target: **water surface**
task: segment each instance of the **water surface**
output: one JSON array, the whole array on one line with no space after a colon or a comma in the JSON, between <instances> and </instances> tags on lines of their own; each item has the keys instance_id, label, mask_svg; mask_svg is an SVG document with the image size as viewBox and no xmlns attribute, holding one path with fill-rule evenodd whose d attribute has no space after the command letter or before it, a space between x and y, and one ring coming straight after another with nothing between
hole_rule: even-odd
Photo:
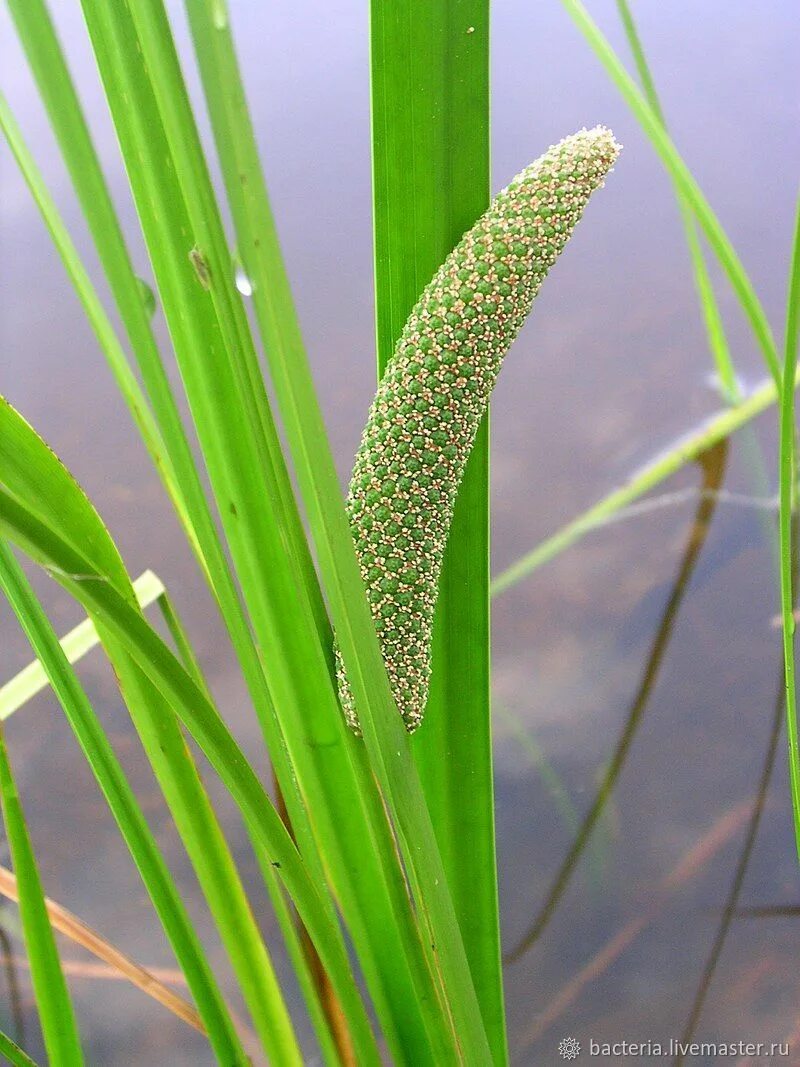
<instances>
[{"instance_id":1,"label":"water surface","mask_svg":"<svg viewBox=\"0 0 800 1067\"><path fill-rule=\"evenodd\" d=\"M743 504L739 497L769 498L775 491L774 413L765 414L752 432L662 487L677 500L594 533L495 602L493 626L498 834L510 1036L515 1064L556 1064L559 1039L668 1042L686 1031L750 832L752 848L694 1032L704 1041L784 1041L798 1026L800 924L792 911L798 892L782 735L772 756L780 662L776 585L766 538L772 512ZM541 296L497 386L493 425L493 565L498 572L719 406L671 189L653 153L556 0L498 0L493 9L493 185L498 188L549 144L584 124L608 123L626 150ZM233 17L270 188L341 476L346 479L373 389L367 22L362 3L268 5L238 0ZM50 441L95 500L135 573L152 566L173 591L228 718L259 767L264 767L257 729L210 603L84 319L6 150L0 153L2 390ZM798 164L796 57L800 33L791 3L677 2L634 5L674 136L732 238L775 324L779 328ZM148 902L54 699L43 693L9 724L9 739L47 890L146 965L174 965ZM81 1025L97 1065L210 1063L204 1043L159 1007L121 983L80 974L72 980ZM96 654L81 666L82 678L127 767L213 946L193 882L107 671ZM97 265L5 15L2 22L3 84L92 270ZM141 271L148 270L76 5L58 4L57 15ZM0 993L0 1024L40 1053L27 972L13 964L20 1004ZM740 373L749 386L764 376L757 351L727 289L717 286ZM26 643L3 608L0 674L5 678L29 659ZM60 631L78 620L74 605L36 576ZM230 804L215 791L248 880L258 878ZM594 1L590 10L624 49L611 0ZM13 959L21 956L15 907L2 905L0 913ZM564 867L582 818L598 813L575 864ZM704 484L736 497L703 503L690 491ZM605 805L595 805L598 782L613 767ZM82 953L65 944L65 958L85 963ZM760 453L766 481L753 472ZM272 918L261 916L275 945Z\"/></svg>"}]
</instances>

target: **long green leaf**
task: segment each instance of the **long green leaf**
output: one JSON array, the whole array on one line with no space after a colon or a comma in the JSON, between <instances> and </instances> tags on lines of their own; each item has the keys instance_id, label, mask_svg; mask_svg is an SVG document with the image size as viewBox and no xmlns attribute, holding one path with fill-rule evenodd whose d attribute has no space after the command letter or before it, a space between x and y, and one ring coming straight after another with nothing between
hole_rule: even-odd
<instances>
[{"instance_id":1,"label":"long green leaf","mask_svg":"<svg viewBox=\"0 0 800 1067\"><path fill-rule=\"evenodd\" d=\"M101 789L139 871L185 976L216 1054L222 1062L234 1062L243 1055L235 1031L196 934L152 833L100 724L53 630L21 568L6 545L0 542L0 584L38 657L37 664L50 682Z\"/></svg>"},{"instance_id":2,"label":"long green leaf","mask_svg":"<svg viewBox=\"0 0 800 1067\"><path fill-rule=\"evenodd\" d=\"M243 263L254 287L253 301L285 425L318 546L332 537L341 539L349 552L349 536L341 520L341 493L314 390L291 293L281 254L236 60L229 25L221 5L191 0L187 7ZM343 749L324 748L322 781L337 781L337 792L349 807L347 779L369 805L382 872L364 870L355 887L356 899L346 892L342 903L374 993L376 979L386 991L385 999L377 995L377 1008L385 1029L387 1012L395 1016L389 1028L398 1028L395 1054L417 1064L424 1052L417 1012L421 1010L435 1038L438 1008L420 956L420 947L393 850L383 827L379 799L368 789L370 778L359 750L346 740L354 764L342 763ZM339 827L343 847L353 855L361 851L364 829L353 816ZM354 907L363 918L362 930L351 927ZM391 889L392 898L387 901L381 877ZM309 718L321 718L316 708L308 712ZM340 547L325 548L326 559ZM328 732L323 720L316 729Z\"/></svg>"},{"instance_id":3,"label":"long green leaf","mask_svg":"<svg viewBox=\"0 0 800 1067\"><path fill-rule=\"evenodd\" d=\"M295 833L309 859L314 859L308 820L280 740L269 726L275 718L259 658L229 566L157 347L110 196L69 71L45 3L39 0L30 3L11 0L12 14L77 193L144 381L174 474L174 480L164 463L156 463L216 598L238 656L253 703L268 738L276 772L292 818ZM94 312L100 305L32 160L27 153L20 161L55 241L87 310ZM136 423L140 422L139 409L146 409L135 390L124 388L129 376L125 366L119 366L118 349L106 321L100 319L106 354L122 377L123 392ZM284 936L291 941L296 935L281 911ZM310 988L307 972L298 976L305 989ZM140 427L147 443L150 423ZM182 500L175 499L174 486L180 486Z\"/></svg>"},{"instance_id":4,"label":"long green leaf","mask_svg":"<svg viewBox=\"0 0 800 1067\"><path fill-rule=\"evenodd\" d=\"M291 1023L271 962L244 892L230 852L178 724L160 692L120 646L93 620L111 659L132 718L193 865L226 948L261 1040L274 1052L299 1062L299 1055ZM14 494L23 496L45 522L69 533L69 542L81 557L91 545L100 564L99 573L140 613L127 572L114 544L96 512L66 469L26 422L6 402L0 403L0 478ZM87 556L93 565L96 556Z\"/></svg>"},{"instance_id":5,"label":"long green leaf","mask_svg":"<svg viewBox=\"0 0 800 1067\"><path fill-rule=\"evenodd\" d=\"M780 385L781 371L775 342L769 322L747 274L722 226L666 131L658 114L653 110L580 0L560 0L563 5L592 48L631 110L694 214L741 304L742 310L748 319L769 371L776 383Z\"/></svg>"},{"instance_id":6,"label":"long green leaf","mask_svg":"<svg viewBox=\"0 0 800 1067\"><path fill-rule=\"evenodd\" d=\"M84 1061L72 1005L46 909L39 873L8 756L4 734L0 727L0 798L11 856L20 892L19 906L34 991L45 1045L50 1062L65 1067L81 1067Z\"/></svg>"},{"instance_id":7,"label":"long green leaf","mask_svg":"<svg viewBox=\"0 0 800 1067\"><path fill-rule=\"evenodd\" d=\"M4 1032L0 1031L0 1054L6 1057L12 1067L37 1067L36 1063L13 1041L7 1036Z\"/></svg>"},{"instance_id":8,"label":"long green leaf","mask_svg":"<svg viewBox=\"0 0 800 1067\"><path fill-rule=\"evenodd\" d=\"M792 515L797 505L796 480L797 474L795 394L792 384L796 376L798 345L800 334L800 198L798 200L788 285L784 349L783 386L780 409L779 476L780 506L780 571L786 698L787 733L792 803L797 853L800 861L800 745L798 737L795 673L794 637L796 628L794 612Z\"/></svg>"},{"instance_id":9,"label":"long green leaf","mask_svg":"<svg viewBox=\"0 0 800 1067\"><path fill-rule=\"evenodd\" d=\"M742 398L731 353L727 341L720 311L716 300L691 209L679 187L676 184L676 195L707 336L723 395L731 403ZM667 126L652 74L645 55L628 0L617 0L617 6L634 60L645 97L652 111L666 131Z\"/></svg>"},{"instance_id":10,"label":"long green leaf","mask_svg":"<svg viewBox=\"0 0 800 1067\"><path fill-rule=\"evenodd\" d=\"M428 281L459 239L489 204L489 0L469 0L463 3L372 0L371 9L372 122L378 372L384 371L407 317ZM494 828L489 656L489 420L480 429L462 482L440 582L433 653L433 677L425 722L413 746L495 1062L507 1060L500 947Z\"/></svg>"},{"instance_id":11,"label":"long green leaf","mask_svg":"<svg viewBox=\"0 0 800 1067\"><path fill-rule=\"evenodd\" d=\"M331 922L327 910L275 808L243 754L219 716L168 647L135 609L93 568L91 563L4 488L0 488L0 531L18 545L62 584L129 654L168 701L222 779L262 847L281 876L315 944L348 1013L360 1061L368 1065L379 1062L369 1026L339 932Z\"/></svg>"}]
</instances>

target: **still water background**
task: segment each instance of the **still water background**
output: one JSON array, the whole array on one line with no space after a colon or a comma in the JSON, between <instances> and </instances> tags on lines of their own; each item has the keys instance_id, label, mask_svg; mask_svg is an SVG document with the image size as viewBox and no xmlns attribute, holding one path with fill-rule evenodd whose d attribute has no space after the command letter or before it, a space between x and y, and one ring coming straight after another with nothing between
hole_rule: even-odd
<instances>
[{"instance_id":1,"label":"still water background","mask_svg":"<svg viewBox=\"0 0 800 1067\"><path fill-rule=\"evenodd\" d=\"M774 411L706 465L706 485L722 484L729 495L694 521L701 470L687 469L662 489L676 498L593 534L495 601L493 631L498 839L510 1038L515 1064L557 1063L557 1041L666 1041L681 1037L692 1010L748 832L771 737L781 673L776 584L766 537L773 513L739 498L769 499L775 492ZM493 19L493 188L498 188L549 144L576 128L606 122L626 147L623 157L549 281L503 373L493 406L493 565L497 573L719 407L673 197L656 158L557 1L496 0ZM361 0L270 4L233 0L233 21L274 205L341 476L347 476L373 388L367 16ZM229 721L261 769L265 762L234 662L182 539L35 209L4 147L0 153L2 389L72 468L109 524L134 574L151 566L174 592ZM798 164L797 18L794 4L675 0L668 5L648 1L633 7L676 140L735 243L775 325L780 327ZM174 965L138 879L53 697L44 693L11 720L8 736L48 892L148 966ZM697 1039L783 1041L798 1027L800 920L791 913L800 885L793 844L782 737L739 897L696 1027ZM91 1061L106 1066L210 1063L203 1041L124 983L79 975L71 981ZM102 658L93 653L80 671L170 856L203 931L209 930L188 869ZM0 16L3 84L89 265L97 265L5 13ZM148 268L76 2L53 5L141 273ZM2 904L0 915L12 961L0 976L0 1024L38 1053L40 1047L14 906ZM536 942L523 949L616 748L620 773L587 844ZM740 374L748 387L764 376L759 357L728 289L718 288ZM29 660L29 649L2 607L0 676L7 677ZM60 631L77 622L76 606L36 577ZM214 791L249 880L258 877L228 801ZM613 3L593 0L589 8L625 52ZM183 46L187 38L180 5L172 3ZM66 943L64 957L84 963L81 953ZM753 473L761 450L767 481Z\"/></svg>"}]
</instances>

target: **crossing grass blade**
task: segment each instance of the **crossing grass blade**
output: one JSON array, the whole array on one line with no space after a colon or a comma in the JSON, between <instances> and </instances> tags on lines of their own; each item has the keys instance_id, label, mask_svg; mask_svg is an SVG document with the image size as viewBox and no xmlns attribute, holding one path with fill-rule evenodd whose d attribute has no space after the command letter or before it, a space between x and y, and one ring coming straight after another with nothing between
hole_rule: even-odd
<instances>
[{"instance_id":1,"label":"crossing grass blade","mask_svg":"<svg viewBox=\"0 0 800 1067\"><path fill-rule=\"evenodd\" d=\"M272 1054L285 1056L288 1062L299 1062L300 1056L291 1022L269 955L251 910L232 857L181 730L163 695L115 638L94 618L102 643L111 660L133 722L193 866L237 978L259 1037ZM70 532L69 542L80 558L87 551L98 556L101 565L99 571L92 561L87 564L86 574L100 573L115 589L126 604L142 617L120 555L96 512L61 463L22 418L7 403L0 403L0 478L12 492L23 493L44 522ZM71 573L84 574L80 566Z\"/></svg>"},{"instance_id":2,"label":"crossing grass blade","mask_svg":"<svg viewBox=\"0 0 800 1067\"><path fill-rule=\"evenodd\" d=\"M397 3L373 0L371 8L372 114L376 317L379 374L385 368L407 317L425 285L457 241L485 209L489 200L489 5L483 0L472 0L456 5L441 1L421 7L408 0ZM495 1062L506 1060L495 853L490 709L489 618L488 423L481 427L461 486L440 585L433 653L433 678L425 721L412 745L436 833Z\"/></svg>"},{"instance_id":3,"label":"crossing grass blade","mask_svg":"<svg viewBox=\"0 0 800 1067\"><path fill-rule=\"evenodd\" d=\"M38 658L0 686L0 722L4 721L48 685L49 677ZM69 664L74 664L99 644L99 637L93 623L87 617L60 639L60 646ZM152 571L146 571L132 583L139 607L145 608L164 593L164 586Z\"/></svg>"},{"instance_id":4,"label":"crossing grass blade","mask_svg":"<svg viewBox=\"0 0 800 1067\"><path fill-rule=\"evenodd\" d=\"M223 1061L235 1062L241 1051L236 1033L199 941L156 842L98 719L25 575L7 545L0 543L0 585L38 657L37 661L53 688L134 860L186 979L216 1055Z\"/></svg>"},{"instance_id":5,"label":"crossing grass blade","mask_svg":"<svg viewBox=\"0 0 800 1067\"><path fill-rule=\"evenodd\" d=\"M127 652L161 693L197 742L237 803L255 838L266 851L291 896L315 944L347 1012L359 1062L376 1065L379 1061L368 1021L350 967L343 941L278 814L241 750L219 716L166 645L139 614L96 569L93 563L45 523L21 498L0 487L0 530L63 585Z\"/></svg>"},{"instance_id":6,"label":"crossing grass blade","mask_svg":"<svg viewBox=\"0 0 800 1067\"><path fill-rule=\"evenodd\" d=\"M31 977L45 1046L50 1062L68 1067L82 1067L84 1061L72 1003L63 973L53 932L48 918L38 869L9 759L4 733L0 727L0 799L11 857L20 891L20 913L31 972Z\"/></svg>"},{"instance_id":7,"label":"crossing grass blade","mask_svg":"<svg viewBox=\"0 0 800 1067\"><path fill-rule=\"evenodd\" d=\"M663 451L642 467L622 485L612 491L523 555L493 579L491 588L492 596L499 596L590 533L613 521L621 511L641 498L716 444L749 424L778 401L778 389L774 381L767 380L751 392L746 398L714 415L697 429L683 436L671 447ZM794 390L800 385L800 375L794 374Z\"/></svg>"},{"instance_id":8,"label":"crossing grass blade","mask_svg":"<svg viewBox=\"0 0 800 1067\"><path fill-rule=\"evenodd\" d=\"M791 792L797 854L800 861L800 743L798 739L794 643L796 626L794 612L793 565L793 515L797 505L797 468L795 394L792 387L797 369L798 340L800 336L800 198L798 200L788 284L783 367L783 390L780 406L779 435L779 476L780 510L779 522L781 599L786 696L786 712Z\"/></svg>"},{"instance_id":9,"label":"crossing grass blade","mask_svg":"<svg viewBox=\"0 0 800 1067\"><path fill-rule=\"evenodd\" d=\"M764 309L734 248L699 186L666 131L658 114L653 110L580 0L561 0L562 4L595 53L652 144L673 181L690 207L730 283L749 322L769 372L779 387L781 378L781 369L774 337Z\"/></svg>"},{"instance_id":10,"label":"crossing grass blade","mask_svg":"<svg viewBox=\"0 0 800 1067\"><path fill-rule=\"evenodd\" d=\"M35 1061L28 1056L10 1037L0 1030L0 1055L4 1056L13 1067L37 1067Z\"/></svg>"},{"instance_id":11,"label":"crossing grass blade","mask_svg":"<svg viewBox=\"0 0 800 1067\"><path fill-rule=\"evenodd\" d=\"M742 398L730 349L726 338L724 326L704 257L691 207L687 202L679 186L675 185L677 200L708 340L723 396L732 403ZM666 131L666 123L662 107L630 6L626 0L616 0L621 20L635 64L644 95L652 111Z\"/></svg>"},{"instance_id":12,"label":"crossing grass blade","mask_svg":"<svg viewBox=\"0 0 800 1067\"><path fill-rule=\"evenodd\" d=\"M370 765L383 791L388 809L396 819L398 835L418 909L428 927L424 940L433 965L442 975L442 995L447 998L452 1038L471 1055L483 1055L485 1037L437 849L426 810L408 754L408 741L395 714L337 485L328 478L329 445L317 429L312 410L304 412L311 423L311 472L321 469L322 485L304 496L340 646L355 679ZM269 480L253 508L253 484L238 503L241 520L230 536L234 558L264 574L260 581L242 573L244 593L263 598L251 607L254 625L274 651L265 659L290 747L295 743L288 730L307 729L309 710L317 711L329 738L336 737L350 760L358 761L362 797L370 789L362 748L344 729L330 673L330 650L314 645L309 629L315 617L308 602L297 598L303 586L295 557L285 555L285 539L276 540L281 501L265 506L275 495ZM99 51L114 50L114 72L140 49L148 60L143 78L151 77L157 102L152 115L144 138L150 143L161 120L171 150L190 233L198 240L210 269L203 276L220 281L207 289L219 331L236 347L236 322L242 313L232 284L231 258L225 247L214 202L161 4L149 2L133 8L136 48L123 47L120 34L129 32L118 19L105 25ZM348 825L359 810L329 775L323 784ZM246 398L231 398L231 411L221 403L218 379L213 400L225 417L225 441L230 442L230 422ZM258 466L225 463L227 476L258 475ZM315 751L291 747L296 765L321 756L318 741ZM245 407L240 444L247 445L251 412ZM331 815L323 804L311 805L316 819ZM335 822L326 838L341 841L342 827ZM132 94L141 90L142 74L127 83ZM105 12L91 5L96 29ZM270 544L277 544L274 565L269 567ZM374 837L376 820L369 811L368 829ZM205 349L214 330L201 333ZM241 380L255 384L246 367ZM237 546L233 533L250 541ZM308 472L308 465L297 470L301 480ZM228 352L235 365L236 351Z\"/></svg>"}]
</instances>

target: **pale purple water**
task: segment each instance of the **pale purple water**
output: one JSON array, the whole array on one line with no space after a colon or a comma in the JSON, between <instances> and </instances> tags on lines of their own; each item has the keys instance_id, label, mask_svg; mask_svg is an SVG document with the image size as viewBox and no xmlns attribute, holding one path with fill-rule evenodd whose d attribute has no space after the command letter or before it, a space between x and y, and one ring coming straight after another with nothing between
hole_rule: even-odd
<instances>
[{"instance_id":1,"label":"pale purple water","mask_svg":"<svg viewBox=\"0 0 800 1067\"><path fill-rule=\"evenodd\" d=\"M558 909L536 945L505 972L514 1064L557 1063L557 1040L663 1041L681 1036L735 868L768 741L780 663L775 584L758 511L722 502L692 573L617 787ZM557 0L497 0L493 28L494 187L498 188L550 143L579 126L607 123L626 147L624 156L544 291L497 387L493 428L494 564L499 571L719 405L707 382L710 367L673 196L659 163ZM686 501L595 533L496 602L494 617L498 821L504 941L513 950L537 913L570 843L570 825L517 733L528 730L579 815L588 808L639 686L688 538L695 503ZM348 472L373 387L366 9L361 3L266 5L242 0L231 7L271 192L342 477ZM56 448L95 500L135 573L153 567L174 592L231 722L257 761L259 741L233 664L170 513L34 208L5 149L0 152L3 390ZM795 63L800 34L793 4L677 3L633 7L676 139L734 242L779 333L800 148ZM172 961L135 874L53 698L42 694L9 724L8 734L47 889L143 962L168 967ZM799 924L795 917L735 917L696 1033L707 1041L782 1041L797 1027ZM123 983L74 979L77 1008L94 1064L210 1063L203 1041ZM740 905L794 905L798 888L782 742ZM4 12L1 20L3 84L83 252L96 264ZM183 885L193 885L107 673L95 654L80 668L82 677L168 846ZM58 3L57 16L143 273L146 265L76 4ZM646 916L640 935L586 983L535 1044L530 1031L559 994L608 942ZM757 424L767 470L767 488L754 485L744 438L733 441L724 485L739 494L775 492L773 413ZM758 355L727 288L717 288L740 372L748 384L763 376ZM663 899L657 888L715 823L724 841ZM1 678L28 662L28 648L3 608ZM74 606L37 578L61 631L78 620ZM249 878L256 874L230 805L220 793L220 807ZM590 10L624 51L613 2L592 0ZM41 1052L26 972L20 970L28 1047ZM15 907L2 905L0 916L19 955ZM687 470L665 487L669 492L697 484L697 472ZM0 1027L15 1030L1 976Z\"/></svg>"}]
</instances>

